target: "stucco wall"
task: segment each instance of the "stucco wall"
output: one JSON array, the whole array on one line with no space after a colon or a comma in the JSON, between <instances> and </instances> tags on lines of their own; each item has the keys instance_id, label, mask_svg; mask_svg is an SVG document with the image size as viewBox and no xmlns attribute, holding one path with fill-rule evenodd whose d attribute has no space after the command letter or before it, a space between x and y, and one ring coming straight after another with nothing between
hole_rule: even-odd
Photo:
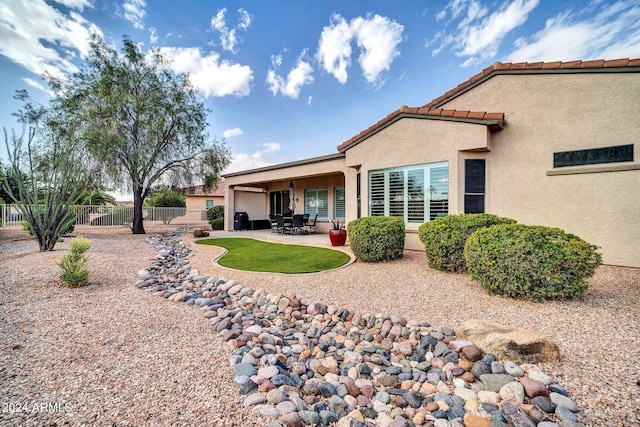
<instances>
[{"instance_id":1,"label":"stucco wall","mask_svg":"<svg viewBox=\"0 0 640 427\"><path fill-rule=\"evenodd\" d=\"M214 200L214 206L224 205L224 196L186 196L186 206L187 210L196 210L207 209L206 204L206 200Z\"/></svg>"},{"instance_id":2,"label":"stucco wall","mask_svg":"<svg viewBox=\"0 0 640 427\"><path fill-rule=\"evenodd\" d=\"M459 184L460 150L481 149L489 145L491 136L484 125L426 119L404 118L393 123L347 151L346 162L349 168L345 178L346 184L347 222L357 217L356 175L359 171L361 175L361 190L362 216L368 216L368 179L369 171L393 167L447 161L449 169L449 213L458 213L463 207L459 200ZM424 249L417 237L417 227L407 227L406 248L418 250Z\"/></svg>"},{"instance_id":3,"label":"stucco wall","mask_svg":"<svg viewBox=\"0 0 640 427\"><path fill-rule=\"evenodd\" d=\"M609 172L548 176L547 171L553 171L553 152L631 144L635 144L635 166L640 158L640 101L640 73L603 74L517 75L496 76L468 92L442 106L442 108L504 112L508 124L503 131L493 134L491 152L486 154L487 164L487 212L512 217L523 223L559 227L601 247L605 263L640 267L640 170L614 171ZM603 169L601 165L573 167L573 171L590 171Z\"/></svg>"}]
</instances>

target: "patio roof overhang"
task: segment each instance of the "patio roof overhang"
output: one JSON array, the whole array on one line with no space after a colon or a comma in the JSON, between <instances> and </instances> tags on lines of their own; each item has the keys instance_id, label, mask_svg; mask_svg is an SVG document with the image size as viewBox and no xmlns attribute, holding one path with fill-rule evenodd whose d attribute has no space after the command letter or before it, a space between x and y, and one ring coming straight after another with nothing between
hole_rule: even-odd
<instances>
[{"instance_id":1,"label":"patio roof overhang","mask_svg":"<svg viewBox=\"0 0 640 427\"><path fill-rule=\"evenodd\" d=\"M249 170L229 173L222 175L228 185L234 187L238 186L265 187L276 181L288 181L294 179L305 178L338 174L342 174L345 167L345 153L334 154L322 156L290 162L262 167Z\"/></svg>"}]
</instances>

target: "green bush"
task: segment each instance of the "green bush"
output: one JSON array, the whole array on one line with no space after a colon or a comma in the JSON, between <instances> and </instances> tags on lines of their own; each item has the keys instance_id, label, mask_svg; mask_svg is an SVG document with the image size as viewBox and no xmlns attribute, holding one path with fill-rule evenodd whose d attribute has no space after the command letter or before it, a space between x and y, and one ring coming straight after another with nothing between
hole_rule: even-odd
<instances>
[{"instance_id":1,"label":"green bush","mask_svg":"<svg viewBox=\"0 0 640 427\"><path fill-rule=\"evenodd\" d=\"M468 269L473 280L478 281L488 293L539 301L554 299L577 299L587 290L589 285L586 279L593 276L597 267L602 263L602 256L596 251L597 247L573 235L556 228L511 224L497 226L476 231L468 238L464 252Z\"/></svg>"},{"instance_id":2,"label":"green bush","mask_svg":"<svg viewBox=\"0 0 640 427\"><path fill-rule=\"evenodd\" d=\"M207 210L207 217L209 222L213 224L213 220L217 219L224 218L224 206L222 205L218 205L220 206L215 206L208 209Z\"/></svg>"},{"instance_id":3,"label":"green bush","mask_svg":"<svg viewBox=\"0 0 640 427\"><path fill-rule=\"evenodd\" d=\"M363 217L350 222L347 229L351 250L358 259L365 262L373 262L393 260L403 256L405 237L405 227L403 219L397 217L385 216L377 216L375 217Z\"/></svg>"},{"instance_id":4,"label":"green bush","mask_svg":"<svg viewBox=\"0 0 640 427\"><path fill-rule=\"evenodd\" d=\"M427 222L420 226L418 237L425 247L426 256L430 267L444 271L464 273L466 269L464 254L464 248L467 238L476 230L500 224L508 224L515 223L515 220L490 214L459 214L450 215Z\"/></svg>"},{"instance_id":5,"label":"green bush","mask_svg":"<svg viewBox=\"0 0 640 427\"><path fill-rule=\"evenodd\" d=\"M211 225L213 230L223 230L224 228L224 218L216 218L211 221Z\"/></svg>"},{"instance_id":6,"label":"green bush","mask_svg":"<svg viewBox=\"0 0 640 427\"><path fill-rule=\"evenodd\" d=\"M70 242L70 248L69 252L65 254L57 264L61 269L59 276L60 279L65 282L71 287L78 287L87 284L88 278L90 273L86 266L88 259L85 253L91 248L91 242L87 239L81 237L77 237Z\"/></svg>"}]
</instances>

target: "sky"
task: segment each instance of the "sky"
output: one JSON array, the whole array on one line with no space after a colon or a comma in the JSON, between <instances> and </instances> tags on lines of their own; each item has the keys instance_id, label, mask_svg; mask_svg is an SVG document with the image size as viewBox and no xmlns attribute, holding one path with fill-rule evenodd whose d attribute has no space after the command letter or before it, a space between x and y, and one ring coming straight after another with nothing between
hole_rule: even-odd
<instances>
[{"instance_id":1,"label":"sky","mask_svg":"<svg viewBox=\"0 0 640 427\"><path fill-rule=\"evenodd\" d=\"M224 1L178 0L0 0L0 125L9 131L22 129L12 115L22 105L12 98L17 89L27 89L33 99L46 105L51 94L42 76L45 72L58 77L78 71L88 54L90 32L98 32L106 42L120 50L125 35L146 51L159 47L176 73L188 73L208 111L208 136L226 144L234 158L226 173L336 153L336 147L403 105L423 106L495 62L524 62L632 58L640 58L640 0L498 0L366 1L344 0L307 1L295 0Z\"/></svg>"}]
</instances>

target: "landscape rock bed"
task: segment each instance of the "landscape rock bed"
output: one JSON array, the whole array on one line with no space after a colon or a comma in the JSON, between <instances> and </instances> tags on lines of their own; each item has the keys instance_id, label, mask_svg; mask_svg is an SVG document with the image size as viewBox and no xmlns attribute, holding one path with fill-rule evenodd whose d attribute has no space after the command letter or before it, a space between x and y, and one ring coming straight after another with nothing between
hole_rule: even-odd
<instances>
[{"instance_id":1,"label":"landscape rock bed","mask_svg":"<svg viewBox=\"0 0 640 427\"><path fill-rule=\"evenodd\" d=\"M354 312L294 295L282 295L244 286L236 281L199 275L188 263L194 252L181 241L181 231L147 238L159 252L147 270L141 271L135 286L173 301L193 306L211 320L213 330L237 348L230 361L244 406L273 421L270 426L332 425L353 426L579 426L577 406L562 387L555 383L536 365L497 360L468 341L457 340L452 329L431 327L428 323L410 322L399 316Z\"/></svg>"}]
</instances>

